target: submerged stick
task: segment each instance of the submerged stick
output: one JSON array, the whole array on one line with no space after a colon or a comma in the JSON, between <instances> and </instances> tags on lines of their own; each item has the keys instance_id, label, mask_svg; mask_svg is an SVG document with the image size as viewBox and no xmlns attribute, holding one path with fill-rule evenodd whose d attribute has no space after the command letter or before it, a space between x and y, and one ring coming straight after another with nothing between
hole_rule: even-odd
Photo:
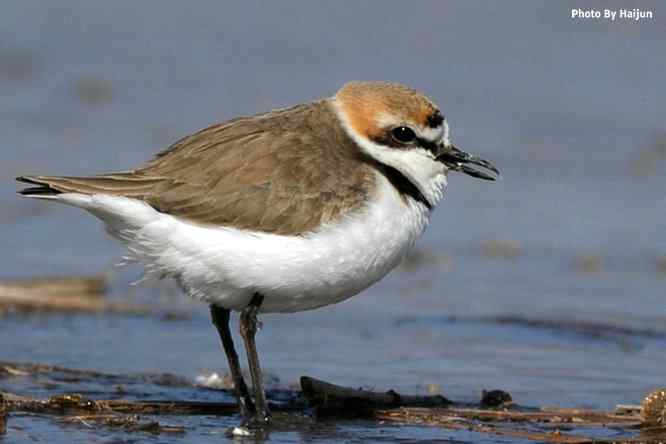
<instances>
[{"instance_id":1,"label":"submerged stick","mask_svg":"<svg viewBox=\"0 0 666 444\"><path fill-rule=\"evenodd\" d=\"M317 410L317 414L327 416L362 416L370 414L373 410L403 407L441 407L450 405L451 401L441 395L426 396L402 395L392 390L383 393L345 387L336 385L310 377L302 376L300 381L303 394L310 404Z\"/></svg>"}]
</instances>

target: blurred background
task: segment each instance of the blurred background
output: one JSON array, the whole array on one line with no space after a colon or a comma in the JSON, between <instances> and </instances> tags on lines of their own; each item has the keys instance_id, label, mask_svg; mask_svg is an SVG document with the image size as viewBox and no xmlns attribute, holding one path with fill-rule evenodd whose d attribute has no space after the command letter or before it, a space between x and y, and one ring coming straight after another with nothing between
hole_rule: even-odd
<instances>
[{"instance_id":1,"label":"blurred background","mask_svg":"<svg viewBox=\"0 0 666 444\"><path fill-rule=\"evenodd\" d=\"M4 0L0 10L0 279L108 273L113 297L147 300L185 310L189 316L175 321L112 316L6 315L0 321L0 359L32 361L117 371L167 370L191 377L213 370L227 372L206 307L188 301L169 285L129 287L142 271L137 267L114 269L123 252L95 219L75 209L16 198L13 178L20 174L76 175L132 168L186 134L218 121L329 96L350 79L398 81L423 91L439 104L451 124L454 144L495 162L504 179L492 184L460 175L451 177L448 193L410 259L382 282L346 303L308 313L267 316L258 342L267 371L289 385L303 373L346 384L422 392L434 386L453 399L476 399L483 388L504 388L521 404L611 407L620 402L637 402L651 388L664 384L666 332L666 87L666 8L661 2L520 2L447 1L279 2L160 1ZM573 20L572 7L653 10L654 20Z\"/></svg>"}]
</instances>

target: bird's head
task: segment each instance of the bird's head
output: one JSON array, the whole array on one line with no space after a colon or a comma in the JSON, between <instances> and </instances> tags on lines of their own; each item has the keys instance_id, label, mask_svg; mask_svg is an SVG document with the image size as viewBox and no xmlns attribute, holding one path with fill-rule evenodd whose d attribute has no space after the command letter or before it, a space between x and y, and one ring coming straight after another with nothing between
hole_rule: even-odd
<instances>
[{"instance_id":1,"label":"bird's head","mask_svg":"<svg viewBox=\"0 0 666 444\"><path fill-rule=\"evenodd\" d=\"M347 132L365 153L375 160L398 170L426 195L442 194L433 188L442 187L445 183L445 176L450 171L460 171L471 176L487 180L495 180L499 178L499 172L491 163L476 156L457 149L450 141L449 126L443 114L433 102L420 92L398 84L381 82L349 82L338 91L333 100L337 112Z\"/></svg>"}]
</instances>

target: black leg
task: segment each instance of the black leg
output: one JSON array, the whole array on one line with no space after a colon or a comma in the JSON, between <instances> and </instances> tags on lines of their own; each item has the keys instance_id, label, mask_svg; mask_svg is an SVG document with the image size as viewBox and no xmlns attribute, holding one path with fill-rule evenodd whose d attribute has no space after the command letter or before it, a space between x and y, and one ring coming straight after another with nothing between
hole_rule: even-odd
<instances>
[{"instance_id":1,"label":"black leg","mask_svg":"<svg viewBox=\"0 0 666 444\"><path fill-rule=\"evenodd\" d=\"M256 412L255 407L249 394L248 388L242 376L238 356L235 350L232 336L229 327L230 311L215 305L210 305L212 323L218 331L228 362L234 386L234 392L238 402L241 415L245 418L247 418Z\"/></svg>"},{"instance_id":2,"label":"black leg","mask_svg":"<svg viewBox=\"0 0 666 444\"><path fill-rule=\"evenodd\" d=\"M263 385L263 377L259 362L258 354L255 341L255 337L257 330L257 315L264 298L261 294L255 293L248 306L242 312L240 318L240 333L244 340L247 354L255 397L256 411L256 418L257 425L265 424L269 421L270 415Z\"/></svg>"}]
</instances>

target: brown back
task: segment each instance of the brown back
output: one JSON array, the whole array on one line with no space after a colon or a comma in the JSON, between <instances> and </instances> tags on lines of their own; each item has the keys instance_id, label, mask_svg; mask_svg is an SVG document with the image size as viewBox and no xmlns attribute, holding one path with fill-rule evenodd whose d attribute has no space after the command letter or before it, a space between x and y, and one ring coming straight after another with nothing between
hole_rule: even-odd
<instances>
[{"instance_id":1,"label":"brown back","mask_svg":"<svg viewBox=\"0 0 666 444\"><path fill-rule=\"evenodd\" d=\"M375 184L374 170L339 124L330 103L326 100L250 117L240 118L208 127L177 142L138 170L86 178L28 177L33 183L43 183L61 192L107 193L142 199L160 211L200 224L219 226L233 226L243 229L277 234L294 235L313 231L322 224L334 222L346 212L359 208L369 199Z\"/></svg>"}]
</instances>

